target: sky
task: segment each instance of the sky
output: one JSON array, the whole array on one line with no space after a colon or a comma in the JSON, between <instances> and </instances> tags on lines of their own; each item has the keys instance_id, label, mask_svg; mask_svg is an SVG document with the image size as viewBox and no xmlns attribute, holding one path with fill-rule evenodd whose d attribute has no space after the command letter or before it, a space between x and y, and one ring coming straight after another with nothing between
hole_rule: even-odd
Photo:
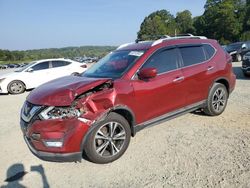
<instances>
[{"instance_id":1,"label":"sky","mask_svg":"<svg viewBox=\"0 0 250 188\"><path fill-rule=\"evenodd\" d=\"M172 1L168 0L0 0L0 49L19 50L66 47L71 46L98 45L115 45L115 46L135 40L141 24L145 17L151 13L158 10L165 9L175 16L177 12L185 10L190 10L193 16L198 16L203 14L206 0L176 0Z\"/></svg>"}]
</instances>

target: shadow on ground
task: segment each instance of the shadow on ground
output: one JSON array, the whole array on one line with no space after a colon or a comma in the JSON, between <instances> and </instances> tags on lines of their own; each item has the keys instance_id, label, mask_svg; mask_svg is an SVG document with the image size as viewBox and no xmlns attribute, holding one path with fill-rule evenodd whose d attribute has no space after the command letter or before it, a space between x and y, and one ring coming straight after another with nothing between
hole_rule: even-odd
<instances>
[{"instance_id":1,"label":"shadow on ground","mask_svg":"<svg viewBox=\"0 0 250 188\"><path fill-rule=\"evenodd\" d=\"M28 175L29 173L36 172L41 175L43 186L41 187L45 188L49 188L50 187L45 174L45 171L42 165L32 166L30 168L30 172L25 171L24 165L20 163L16 163L9 167L7 171L7 177L5 180L6 183L7 181L7 185L1 186L1 188L17 188L15 187L21 188L25 188L25 186L21 184L22 179L23 181L24 176Z\"/></svg>"}]
</instances>

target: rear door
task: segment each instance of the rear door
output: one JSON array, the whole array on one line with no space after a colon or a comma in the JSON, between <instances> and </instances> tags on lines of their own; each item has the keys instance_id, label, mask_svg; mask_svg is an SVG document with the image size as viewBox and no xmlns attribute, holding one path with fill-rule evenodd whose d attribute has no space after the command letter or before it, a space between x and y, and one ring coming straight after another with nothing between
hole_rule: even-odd
<instances>
[{"instance_id":1,"label":"rear door","mask_svg":"<svg viewBox=\"0 0 250 188\"><path fill-rule=\"evenodd\" d=\"M185 79L185 89L188 93L187 98L187 105L192 105L190 104L198 103L206 99L207 97L209 87L211 83L211 74L215 73L216 67L216 63L212 61L209 61L214 54L214 50L209 44L210 48L206 46L208 44L189 44L187 45L182 45L178 46L182 59L182 72ZM209 52L207 52L206 48L208 48ZM210 53L210 55L207 54Z\"/></svg>"},{"instance_id":2,"label":"rear door","mask_svg":"<svg viewBox=\"0 0 250 188\"><path fill-rule=\"evenodd\" d=\"M177 49L175 47L171 48L162 49L153 54L144 64L140 69L147 68L156 68L158 73L156 77L148 80L141 80L137 77L131 81L134 89L135 99L134 111L137 118L137 122L141 123L175 110L185 105L186 92L182 85L184 78L180 69L179 62L179 55Z\"/></svg>"}]
</instances>

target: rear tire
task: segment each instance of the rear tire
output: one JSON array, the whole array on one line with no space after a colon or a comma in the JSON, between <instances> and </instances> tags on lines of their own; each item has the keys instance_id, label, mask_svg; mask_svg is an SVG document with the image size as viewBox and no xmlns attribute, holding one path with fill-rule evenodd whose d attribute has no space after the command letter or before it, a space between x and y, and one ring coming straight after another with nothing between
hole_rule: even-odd
<instances>
[{"instance_id":1,"label":"rear tire","mask_svg":"<svg viewBox=\"0 0 250 188\"><path fill-rule=\"evenodd\" d=\"M126 119L122 116L116 113L112 112L102 121L96 125L96 126L91 132L88 137L86 142L84 151L89 160L95 163L103 164L112 162L116 160L122 156L126 150L128 146L130 141L131 133L130 127Z\"/></svg>"},{"instance_id":2,"label":"rear tire","mask_svg":"<svg viewBox=\"0 0 250 188\"><path fill-rule=\"evenodd\" d=\"M245 72L243 72L244 76L246 77L250 77L250 74Z\"/></svg>"},{"instance_id":3,"label":"rear tire","mask_svg":"<svg viewBox=\"0 0 250 188\"><path fill-rule=\"evenodd\" d=\"M209 95L207 100L207 104L205 108L204 109L205 114L209 115L210 116L217 116L221 114L225 110L227 103L228 97L229 95L227 90L225 86L225 85L219 83L215 83L210 90Z\"/></svg>"},{"instance_id":4,"label":"rear tire","mask_svg":"<svg viewBox=\"0 0 250 188\"><path fill-rule=\"evenodd\" d=\"M75 76L79 76L80 74L77 72L72 73L71 75Z\"/></svg>"},{"instance_id":5,"label":"rear tire","mask_svg":"<svg viewBox=\"0 0 250 188\"><path fill-rule=\"evenodd\" d=\"M13 80L15 81L10 82L7 87L8 92L11 94L20 94L24 92L25 91L25 87L24 83L18 80Z\"/></svg>"}]
</instances>

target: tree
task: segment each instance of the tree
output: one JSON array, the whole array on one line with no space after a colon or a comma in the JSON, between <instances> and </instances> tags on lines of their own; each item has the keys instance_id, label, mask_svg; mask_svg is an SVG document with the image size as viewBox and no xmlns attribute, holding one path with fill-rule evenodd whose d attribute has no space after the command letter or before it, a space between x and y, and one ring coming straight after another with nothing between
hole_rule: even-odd
<instances>
[{"instance_id":1,"label":"tree","mask_svg":"<svg viewBox=\"0 0 250 188\"><path fill-rule=\"evenodd\" d=\"M197 19L195 25L199 25L199 28L197 28L198 32L210 38L213 38L218 40L222 43L228 43L234 41L238 41L240 36L240 34L242 31L242 22L240 22L240 18L242 18L244 14L243 14L241 9L242 7L242 1L240 0L207 0L206 4L205 5L205 11L201 18Z\"/></svg>"},{"instance_id":2,"label":"tree","mask_svg":"<svg viewBox=\"0 0 250 188\"><path fill-rule=\"evenodd\" d=\"M140 27L140 31L138 33L137 39L142 40L154 40L163 35L172 35L175 33L176 25L175 21L174 16L170 14L171 13L165 10L162 10L154 12L145 18Z\"/></svg>"},{"instance_id":3,"label":"tree","mask_svg":"<svg viewBox=\"0 0 250 188\"><path fill-rule=\"evenodd\" d=\"M195 30L193 21L191 12L189 10L185 10L181 12L178 12L175 19L178 29L179 32L182 33L195 33Z\"/></svg>"},{"instance_id":4,"label":"tree","mask_svg":"<svg viewBox=\"0 0 250 188\"><path fill-rule=\"evenodd\" d=\"M245 32L250 31L250 0L247 0L246 2L245 11L245 15L243 23L243 29Z\"/></svg>"}]
</instances>

